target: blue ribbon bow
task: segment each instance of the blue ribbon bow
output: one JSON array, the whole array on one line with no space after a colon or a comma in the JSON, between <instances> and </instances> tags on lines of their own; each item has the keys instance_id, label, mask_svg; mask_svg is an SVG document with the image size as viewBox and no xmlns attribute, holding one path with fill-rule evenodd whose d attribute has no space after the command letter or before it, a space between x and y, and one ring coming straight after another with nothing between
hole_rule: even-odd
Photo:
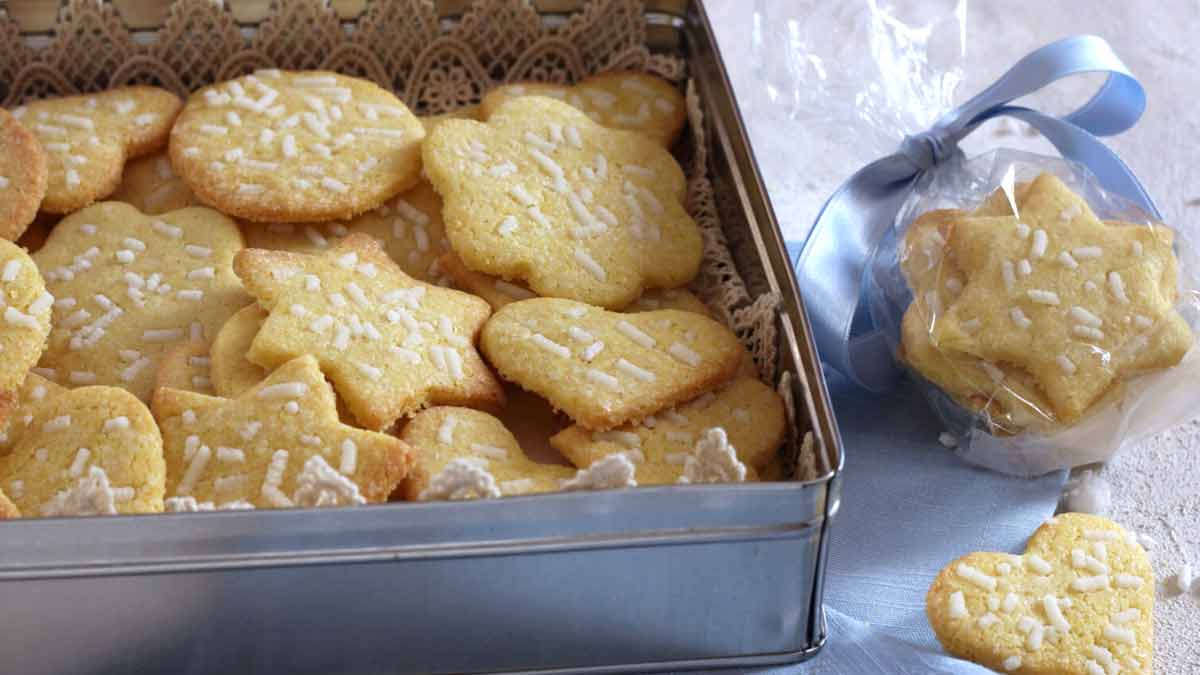
<instances>
[{"instance_id":1,"label":"blue ribbon bow","mask_svg":"<svg viewBox=\"0 0 1200 675\"><path fill-rule=\"evenodd\" d=\"M881 392L895 382L897 370L884 334L872 324L863 299L865 265L921 176L959 152L956 144L986 120L1003 115L1019 118L1037 129L1064 157L1089 167L1105 190L1124 196L1155 218L1161 218L1150 197L1127 166L1096 137L1118 134L1132 127L1144 112L1146 101L1145 91L1103 38L1085 35L1065 39L1040 48L1023 58L990 87L940 119L931 129L905 138L897 152L865 166L842 185L824 205L796 263L798 277L822 361L865 389ZM1036 91L1061 78L1087 72L1105 72L1110 74L1101 89L1081 108L1061 119L1009 103Z\"/></svg>"}]
</instances>

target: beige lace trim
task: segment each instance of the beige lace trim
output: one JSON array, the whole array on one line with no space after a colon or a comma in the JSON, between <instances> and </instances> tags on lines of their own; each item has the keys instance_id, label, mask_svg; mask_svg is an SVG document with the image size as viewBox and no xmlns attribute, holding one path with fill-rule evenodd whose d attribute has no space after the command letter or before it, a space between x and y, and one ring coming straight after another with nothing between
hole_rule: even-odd
<instances>
[{"instance_id":1,"label":"beige lace trim","mask_svg":"<svg viewBox=\"0 0 1200 675\"><path fill-rule=\"evenodd\" d=\"M503 82L529 80L572 82L600 71L618 69L650 72L680 84L686 77L686 62L678 56L649 53L643 4L636 0L592 1L558 25L550 25L524 0L477 0L458 21L442 23L430 0L377 0L349 27L326 2L272 0L269 15L254 28L241 27L225 4L211 0L176 0L158 30L133 34L126 28L113 5L92 0L67 0L46 44L31 48L12 20L0 12L0 103L8 108L32 99L95 91L131 84L156 84L183 95L201 86L267 67L290 69L327 69L371 79L395 91L415 112L434 115L478 102L483 93ZM691 133L679 150L689 177L686 206L703 230L704 264L694 286L700 297L746 342L763 379L773 383L777 373L778 297L768 293L753 299L736 265L721 224L708 166L709 150L698 93L689 81L687 99ZM791 460L795 464L795 428L793 423Z\"/></svg>"}]
</instances>

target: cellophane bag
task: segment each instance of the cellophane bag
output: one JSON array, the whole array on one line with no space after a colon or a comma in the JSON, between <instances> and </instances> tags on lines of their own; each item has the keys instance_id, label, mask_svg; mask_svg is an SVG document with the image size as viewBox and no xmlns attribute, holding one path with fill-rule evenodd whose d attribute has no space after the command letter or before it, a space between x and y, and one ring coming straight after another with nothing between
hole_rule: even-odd
<instances>
[{"instance_id":1,"label":"cellophane bag","mask_svg":"<svg viewBox=\"0 0 1200 675\"><path fill-rule=\"evenodd\" d=\"M1085 167L1059 158L1001 149L969 159L954 159L929 173L903 206L868 266L867 292L872 318L888 337L897 360L913 374L967 461L1007 473L1029 475L1108 459L1125 443L1190 418L1200 404L1200 352L1194 346L1200 321L1200 261L1185 232L1159 222L1120 196L1104 191Z\"/></svg>"},{"instance_id":2,"label":"cellophane bag","mask_svg":"<svg viewBox=\"0 0 1200 675\"><path fill-rule=\"evenodd\" d=\"M956 152L922 177L869 259L863 284L872 322L884 333L896 360L924 393L965 461L1010 474L1029 475L1105 460L1126 443L1191 418L1200 405L1200 350L1194 349L1200 311L1197 255L1183 228L1161 223L1120 196L1106 192L1084 166L1053 156L1054 148L1022 122L1001 117L980 128L960 146L976 156ZM800 139L801 148L759 140L754 145L769 148L761 159L772 184L790 184L771 175L791 171L796 195L805 193L813 176L848 176L866 163L894 152L908 136L926 130L965 96L968 68L966 2L824 3L803 8L758 1L751 40L757 51L755 91L741 105L766 107L775 116L769 134ZM1053 110L1101 81L1084 77L1037 94L1034 105ZM794 151L824 159L816 166L798 172ZM821 201L801 201L814 217Z\"/></svg>"}]
</instances>

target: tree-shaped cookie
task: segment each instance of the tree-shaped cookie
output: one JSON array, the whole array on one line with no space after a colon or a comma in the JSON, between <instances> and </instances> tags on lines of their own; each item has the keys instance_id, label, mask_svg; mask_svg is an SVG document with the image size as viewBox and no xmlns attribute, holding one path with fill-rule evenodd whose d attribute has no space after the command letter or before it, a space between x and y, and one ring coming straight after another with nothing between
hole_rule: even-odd
<instances>
[{"instance_id":1,"label":"tree-shaped cookie","mask_svg":"<svg viewBox=\"0 0 1200 675\"><path fill-rule=\"evenodd\" d=\"M48 187L40 208L49 213L68 214L111 194L119 184L126 161L152 152L164 146L182 103L175 95L165 90L146 86L132 86L90 94L33 101L14 110L13 114L32 130L46 151L49 162Z\"/></svg>"},{"instance_id":2,"label":"tree-shaped cookie","mask_svg":"<svg viewBox=\"0 0 1200 675\"><path fill-rule=\"evenodd\" d=\"M146 216L127 204L107 201L76 212L57 225L44 246L33 256L54 296L53 331L40 363L48 377L65 386L99 384L122 387L148 401L161 355L169 348L183 341L207 342L232 313L250 302L232 268L233 255L242 248L242 238L233 220L205 207L192 207L156 216Z\"/></svg>"},{"instance_id":3,"label":"tree-shaped cookie","mask_svg":"<svg viewBox=\"0 0 1200 675\"><path fill-rule=\"evenodd\" d=\"M1069 423L1079 418L1118 378L1178 363L1193 341L1191 331L1173 307L1178 295L1172 230L1163 226L1101 222L1082 199L1051 174L1043 174L1031 183L1017 216L966 218L955 225L947 243L965 277L961 295L932 326L931 336L938 346L990 361L1015 364L1035 376L1061 421Z\"/></svg>"},{"instance_id":4,"label":"tree-shaped cookie","mask_svg":"<svg viewBox=\"0 0 1200 675\"><path fill-rule=\"evenodd\" d=\"M676 310L661 310L630 314L612 312L578 302L549 298L539 298L508 304L488 321L481 338L481 347L491 363L508 379L542 396L586 429L605 430L642 418L713 389L734 377L743 353L737 337L721 324L695 313Z\"/></svg>"},{"instance_id":5,"label":"tree-shaped cookie","mask_svg":"<svg viewBox=\"0 0 1200 675\"><path fill-rule=\"evenodd\" d=\"M926 610L935 634L948 652L1003 672L1084 675L1120 673L1152 673L1153 640L1152 636L1155 578L1146 553L1130 534L1108 519L1087 514L1067 513L1058 515L1036 530L1022 555L976 552L960 557L941 570L926 595Z\"/></svg>"},{"instance_id":6,"label":"tree-shaped cookie","mask_svg":"<svg viewBox=\"0 0 1200 675\"><path fill-rule=\"evenodd\" d=\"M235 267L249 291L270 314L252 343L247 359L269 369L302 354L314 354L357 420L368 429L384 429L401 417L431 404L499 406L503 400L502 388L475 350L474 339L491 311L486 302L473 296L416 281L404 273L371 236L355 233L319 256L248 248L236 258Z\"/></svg>"},{"instance_id":7,"label":"tree-shaped cookie","mask_svg":"<svg viewBox=\"0 0 1200 675\"><path fill-rule=\"evenodd\" d=\"M476 463L493 477L501 496L558 491L562 482L575 476L575 469L563 465L545 464L531 460L522 449L517 440L501 421L485 412L461 407L437 406L414 415L399 436L415 449L413 469L402 487L406 499L416 501L451 461L465 459Z\"/></svg>"},{"instance_id":8,"label":"tree-shaped cookie","mask_svg":"<svg viewBox=\"0 0 1200 675\"><path fill-rule=\"evenodd\" d=\"M164 469L162 438L150 412L142 402L124 390L112 387L97 386L46 392L42 403L30 408L31 418L23 427L9 454L0 458L0 473L5 491L25 516L111 515L118 513L147 513L163 511Z\"/></svg>"},{"instance_id":9,"label":"tree-shaped cookie","mask_svg":"<svg viewBox=\"0 0 1200 675\"><path fill-rule=\"evenodd\" d=\"M636 133L605 129L565 103L537 96L513 99L496 110L486 124L465 120L447 120L437 127L422 148L426 174L445 202L443 216L451 247L468 268L512 281L521 279L538 295L569 298L611 308L622 308L648 288L674 288L688 283L698 272L702 245L699 229L680 204L686 185L681 169L669 153Z\"/></svg>"},{"instance_id":10,"label":"tree-shaped cookie","mask_svg":"<svg viewBox=\"0 0 1200 675\"><path fill-rule=\"evenodd\" d=\"M333 393L312 356L302 356L279 367L268 378L232 400L166 388L157 391L152 405L162 431L167 469L167 496L192 497L198 502L220 505L245 500L262 509L298 506L341 506L384 501L408 472L412 450L402 441L389 435L357 429L338 422Z\"/></svg>"}]
</instances>

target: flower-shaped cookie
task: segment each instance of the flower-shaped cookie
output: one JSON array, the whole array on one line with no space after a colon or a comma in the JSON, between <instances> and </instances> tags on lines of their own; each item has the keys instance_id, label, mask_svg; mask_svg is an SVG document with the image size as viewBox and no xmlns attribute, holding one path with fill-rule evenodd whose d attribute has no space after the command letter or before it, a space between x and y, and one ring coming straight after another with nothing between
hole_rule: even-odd
<instances>
[{"instance_id":1,"label":"flower-shaped cookie","mask_svg":"<svg viewBox=\"0 0 1200 675\"><path fill-rule=\"evenodd\" d=\"M1022 556L1003 553L970 553L943 568L931 586L926 597L926 610L935 634L948 652L1000 671L1043 675L1056 674L1087 675L1152 672L1152 619L1155 581L1147 556L1129 533L1103 517L1067 512L1042 525L1030 539Z\"/></svg>"},{"instance_id":2,"label":"flower-shaped cookie","mask_svg":"<svg viewBox=\"0 0 1200 675\"><path fill-rule=\"evenodd\" d=\"M486 302L474 296L422 283L406 275L371 236L356 232L319 256L248 248L236 258L235 267L249 291L270 314L252 343L247 359L269 369L303 354L314 354L358 422L370 429L384 429L401 417L431 404L499 406L503 400L503 389L474 349L474 339L491 311Z\"/></svg>"},{"instance_id":3,"label":"flower-shaped cookie","mask_svg":"<svg viewBox=\"0 0 1200 675\"><path fill-rule=\"evenodd\" d=\"M423 147L426 174L445 202L443 216L450 245L468 269L497 276L507 281L522 280L538 295L568 298L616 309L629 304L647 288L671 288L685 285L697 274L702 254L701 232L680 204L686 187L682 170L669 153L639 134L605 129L568 105L542 97L523 97L500 106L486 124L465 120L447 120L436 128Z\"/></svg>"}]
</instances>

